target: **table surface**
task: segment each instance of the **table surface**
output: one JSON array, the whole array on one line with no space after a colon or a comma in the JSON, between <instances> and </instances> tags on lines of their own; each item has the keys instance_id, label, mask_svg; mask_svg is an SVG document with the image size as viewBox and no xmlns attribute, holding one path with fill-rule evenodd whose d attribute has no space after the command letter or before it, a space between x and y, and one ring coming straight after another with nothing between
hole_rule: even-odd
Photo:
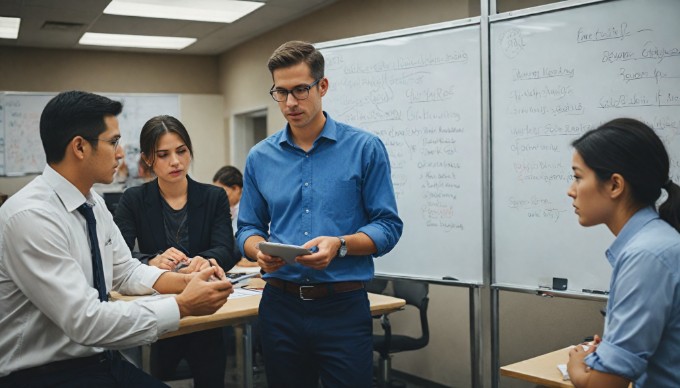
<instances>
[{"instance_id":1,"label":"table surface","mask_svg":"<svg viewBox=\"0 0 680 388\"><path fill-rule=\"evenodd\" d=\"M179 323L179 330L165 334L160 338L167 338L203 330L225 326L242 324L257 316L261 295L251 296L233 299L229 299L220 309L213 314L205 316L190 316L182 318ZM390 296L368 293L372 315L378 315L398 310L405 305L405 300ZM111 297L114 301L119 300L133 300L141 296L125 296L112 291ZM251 279L249 286L260 286L264 283L261 279Z\"/></svg>"},{"instance_id":2,"label":"table surface","mask_svg":"<svg viewBox=\"0 0 680 388\"><path fill-rule=\"evenodd\" d=\"M562 388L575 387L570 381L564 381L561 373L556 366L559 364L564 364L568 363L570 346L559 350L526 360L505 366L500 368L501 375L515 378L543 385L547 387Z\"/></svg>"}]
</instances>

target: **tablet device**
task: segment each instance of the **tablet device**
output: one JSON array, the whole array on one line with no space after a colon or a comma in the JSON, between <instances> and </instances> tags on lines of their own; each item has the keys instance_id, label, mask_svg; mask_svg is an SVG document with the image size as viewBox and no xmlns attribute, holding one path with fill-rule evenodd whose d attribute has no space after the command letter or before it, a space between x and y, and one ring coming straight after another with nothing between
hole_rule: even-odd
<instances>
[{"instance_id":1,"label":"tablet device","mask_svg":"<svg viewBox=\"0 0 680 388\"><path fill-rule=\"evenodd\" d=\"M285 261L289 264L295 264L294 258L301 255L308 255L313 253L309 249L303 248L300 246L284 244L269 242L259 242L258 248L264 253L271 256L279 257Z\"/></svg>"},{"instance_id":2,"label":"tablet device","mask_svg":"<svg viewBox=\"0 0 680 388\"><path fill-rule=\"evenodd\" d=\"M234 288L238 288L242 287L247 284L247 280L253 277L260 275L259 271L252 273L225 273L225 277L231 282Z\"/></svg>"}]
</instances>

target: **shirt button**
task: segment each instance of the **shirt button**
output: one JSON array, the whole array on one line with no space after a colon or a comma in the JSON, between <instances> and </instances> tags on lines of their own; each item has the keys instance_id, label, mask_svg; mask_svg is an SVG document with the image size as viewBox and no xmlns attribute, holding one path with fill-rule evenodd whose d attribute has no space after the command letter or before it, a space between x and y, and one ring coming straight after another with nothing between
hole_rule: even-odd
<instances>
[{"instance_id":1,"label":"shirt button","mask_svg":"<svg viewBox=\"0 0 680 388\"><path fill-rule=\"evenodd\" d=\"M305 213L309 213L311 211L309 209L305 209Z\"/></svg>"},{"instance_id":2,"label":"shirt button","mask_svg":"<svg viewBox=\"0 0 680 388\"><path fill-rule=\"evenodd\" d=\"M308 154L306 154L306 158L309 158L310 155Z\"/></svg>"},{"instance_id":3,"label":"shirt button","mask_svg":"<svg viewBox=\"0 0 680 388\"><path fill-rule=\"evenodd\" d=\"M304 232L304 235L307 236L309 235L309 232Z\"/></svg>"},{"instance_id":4,"label":"shirt button","mask_svg":"<svg viewBox=\"0 0 680 388\"><path fill-rule=\"evenodd\" d=\"M304 184L305 187L309 186L309 184L310 183L306 182Z\"/></svg>"}]
</instances>

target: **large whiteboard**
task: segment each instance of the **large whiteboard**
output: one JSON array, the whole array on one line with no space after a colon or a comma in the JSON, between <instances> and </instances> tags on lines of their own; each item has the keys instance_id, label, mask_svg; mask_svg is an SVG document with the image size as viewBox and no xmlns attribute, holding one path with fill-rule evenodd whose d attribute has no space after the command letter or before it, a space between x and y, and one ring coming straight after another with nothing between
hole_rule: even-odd
<instances>
[{"instance_id":1,"label":"large whiteboard","mask_svg":"<svg viewBox=\"0 0 680 388\"><path fill-rule=\"evenodd\" d=\"M42 171L45 165L45 157L40 137L39 123L42 112L47 103L57 93L28 93L6 92L0 94L0 175L22 175L28 173L38 173ZM151 117L162 114L167 114L180 118L179 95L161 94L104 94L108 97L123 102L123 112L118 116L126 162L130 167L129 172L132 177L136 177L137 171L135 167L139 156L139 134L144 123Z\"/></svg>"},{"instance_id":2,"label":"large whiteboard","mask_svg":"<svg viewBox=\"0 0 680 388\"><path fill-rule=\"evenodd\" d=\"M480 57L480 27L476 21L470 25L441 24L414 30L395 31L387 35L375 35L317 45L324 54L330 87L324 99L324 108L334 119L362 128L379 135L387 147L392 167L392 175L400 215L404 222L404 231L400 241L392 252L376 260L376 272L385 275L411 276L441 280L446 275L465 282L479 283L483 281L481 92Z\"/></svg>"},{"instance_id":3,"label":"large whiteboard","mask_svg":"<svg viewBox=\"0 0 680 388\"><path fill-rule=\"evenodd\" d=\"M571 141L588 130L612 118L625 116L640 119L651 125L663 139L671 157L673 180L680 181L680 1L675 0L619 0L530 16L491 22L491 113L494 262L494 282L533 287L552 284L552 277L568 278L568 289L579 292L583 289L608 290L611 269L603 253L615 238L604 225L586 229L579 225L566 191L571 181Z\"/></svg>"}]
</instances>

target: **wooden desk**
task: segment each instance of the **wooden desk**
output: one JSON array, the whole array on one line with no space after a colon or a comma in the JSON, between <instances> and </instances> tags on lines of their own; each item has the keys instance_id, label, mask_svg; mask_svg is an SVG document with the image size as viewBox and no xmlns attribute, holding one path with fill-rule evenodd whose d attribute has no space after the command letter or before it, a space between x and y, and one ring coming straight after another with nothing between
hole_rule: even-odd
<instances>
[{"instance_id":1,"label":"wooden desk","mask_svg":"<svg viewBox=\"0 0 680 388\"><path fill-rule=\"evenodd\" d=\"M560 372L557 368L557 364L567 364L569 357L569 349L572 347L568 347L556 351L523 361L505 366L500 368L500 375L515 378L539 384L547 387L562 388L572 388L575 386L569 381L564 381Z\"/></svg>"},{"instance_id":2,"label":"wooden desk","mask_svg":"<svg viewBox=\"0 0 680 388\"><path fill-rule=\"evenodd\" d=\"M159 338L167 338L219 327L237 325L243 324L257 316L261 295L234 299L230 299L217 311L214 314L206 316L190 316L182 318L179 323L179 330L168 333ZM378 315L398 310L405 305L405 300L390 296L368 293L372 315ZM113 300L133 300L140 297L136 296L124 296L112 291L111 296ZM264 286L264 282L260 279L252 279L248 285Z\"/></svg>"},{"instance_id":3,"label":"wooden desk","mask_svg":"<svg viewBox=\"0 0 680 388\"><path fill-rule=\"evenodd\" d=\"M244 325L243 364L245 381L244 386L248 388L252 388L253 384L252 367L252 339L250 322L257 316L261 295L233 299L229 299L218 311L211 315L198 317L192 316L181 318L179 324L179 329L173 332L167 333L159 338L167 338L213 328L237 325ZM372 315L378 315L398 310L405 305L405 300L389 296L368 293ZM115 301L120 300L134 300L140 296L124 296L112 291L111 299ZM249 285L259 282L264 282L260 279L252 279Z\"/></svg>"}]
</instances>

